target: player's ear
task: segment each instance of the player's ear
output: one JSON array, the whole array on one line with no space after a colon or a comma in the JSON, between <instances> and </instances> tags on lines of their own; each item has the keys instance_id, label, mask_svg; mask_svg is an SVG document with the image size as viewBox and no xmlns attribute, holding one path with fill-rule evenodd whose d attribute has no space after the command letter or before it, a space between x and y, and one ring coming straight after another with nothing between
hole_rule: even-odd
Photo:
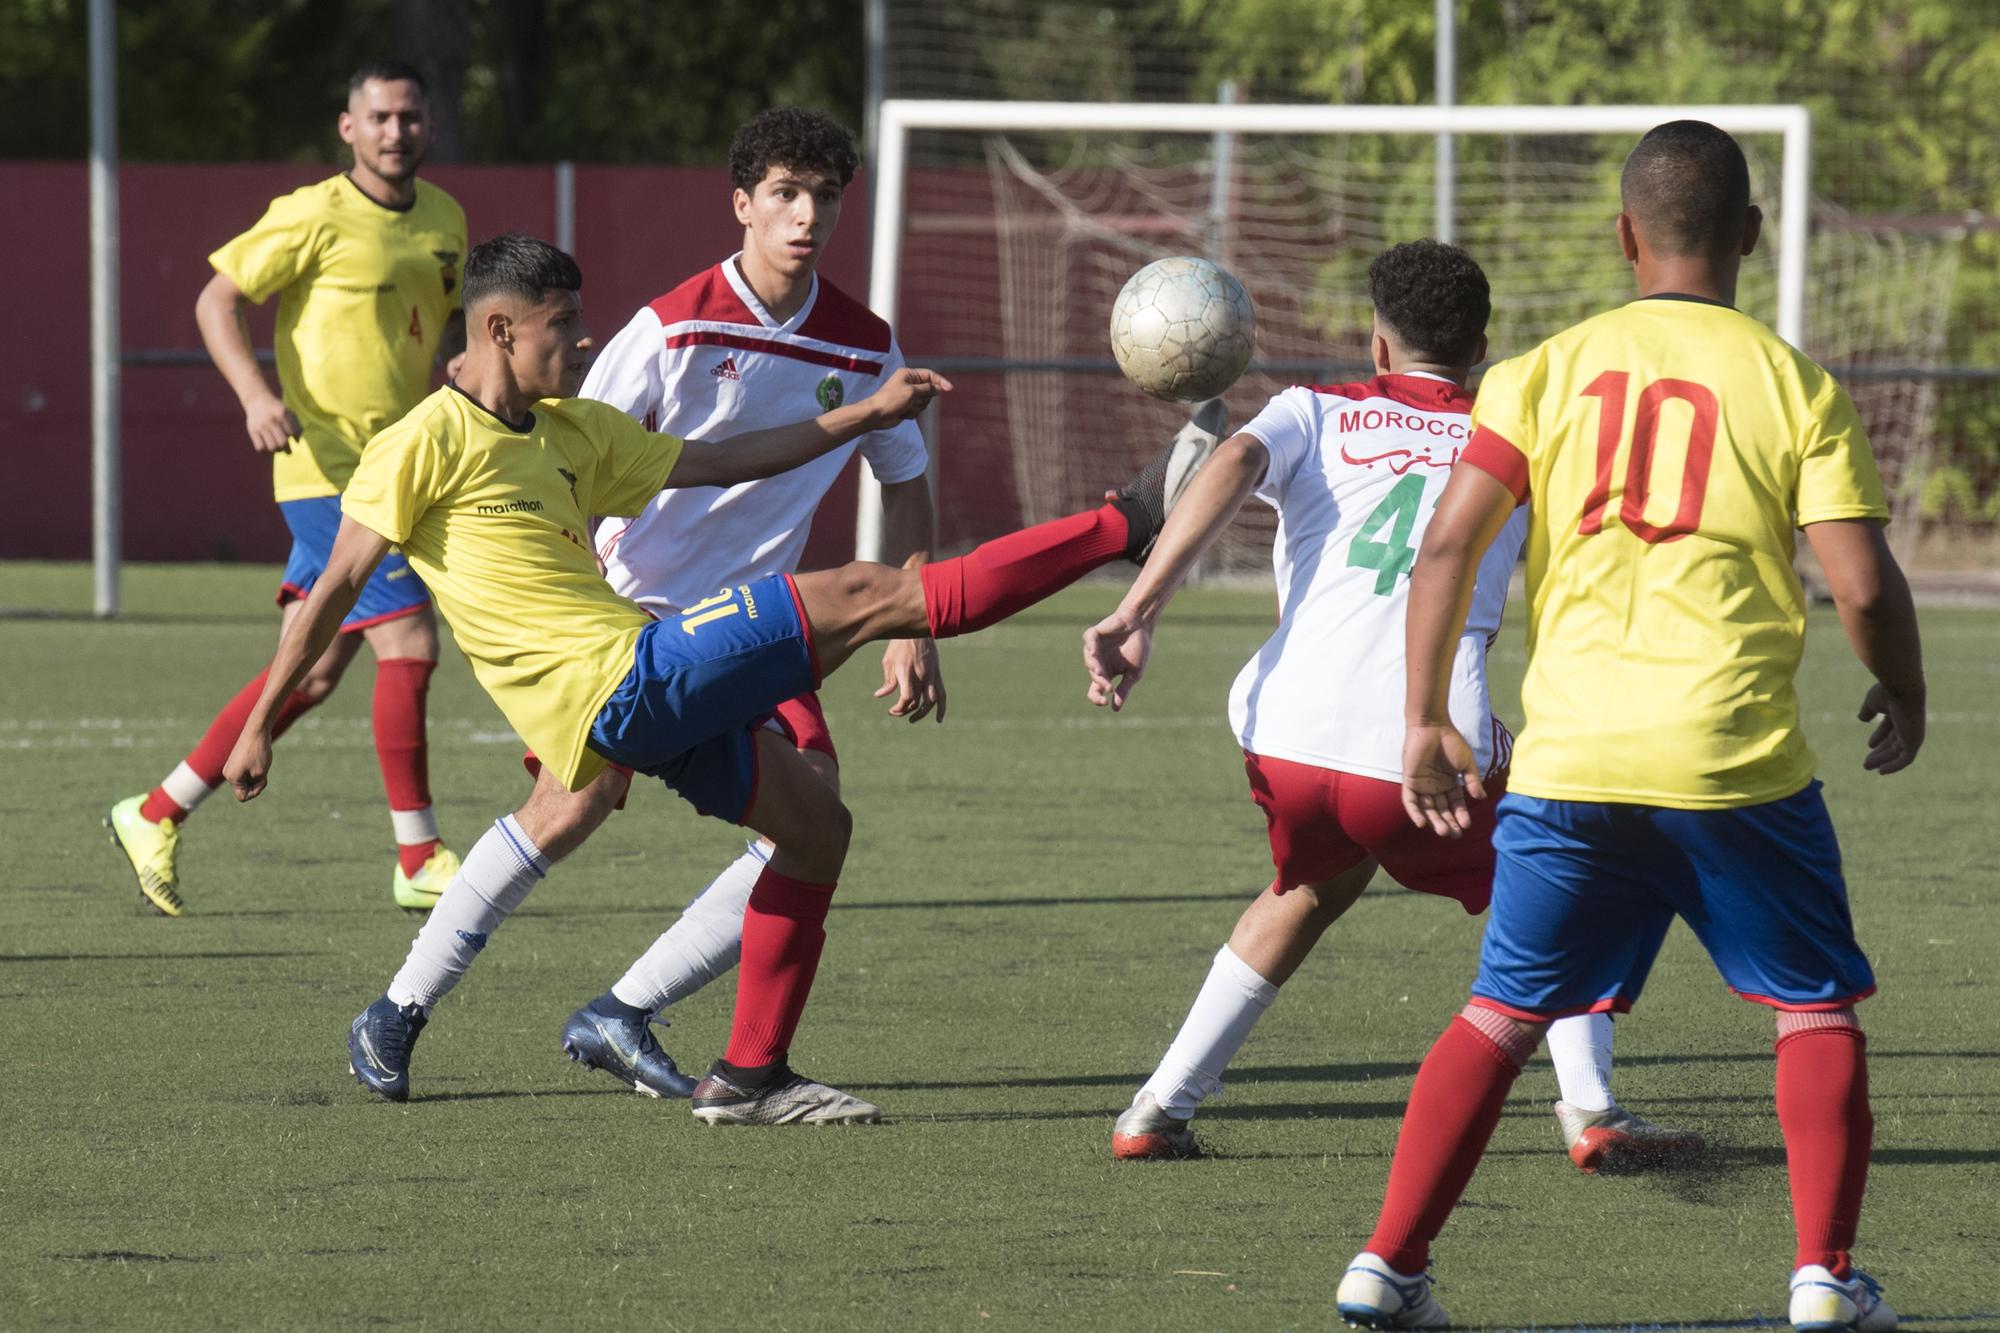
<instances>
[{"instance_id":1,"label":"player's ear","mask_svg":"<svg viewBox=\"0 0 2000 1333\"><path fill-rule=\"evenodd\" d=\"M735 217L739 224L746 227L750 225L752 198L750 193L738 188L732 192L732 204Z\"/></svg>"},{"instance_id":2,"label":"player's ear","mask_svg":"<svg viewBox=\"0 0 2000 1333\"><path fill-rule=\"evenodd\" d=\"M482 326L490 342L503 349L511 348L513 340L511 328L511 317L507 311L497 306L488 308L482 319Z\"/></svg>"},{"instance_id":3,"label":"player's ear","mask_svg":"<svg viewBox=\"0 0 2000 1333\"><path fill-rule=\"evenodd\" d=\"M1489 342L1487 337L1483 332L1478 339L1473 354L1471 364L1475 366L1486 360L1489 348Z\"/></svg>"},{"instance_id":4,"label":"player's ear","mask_svg":"<svg viewBox=\"0 0 2000 1333\"><path fill-rule=\"evenodd\" d=\"M1741 241L1740 255L1747 256L1753 252L1761 234L1763 215L1761 209L1753 203L1747 209L1744 229Z\"/></svg>"},{"instance_id":5,"label":"player's ear","mask_svg":"<svg viewBox=\"0 0 2000 1333\"><path fill-rule=\"evenodd\" d=\"M337 118L337 128L339 136L343 143L353 145L355 138L355 119L350 110L342 109Z\"/></svg>"},{"instance_id":6,"label":"player's ear","mask_svg":"<svg viewBox=\"0 0 2000 1333\"><path fill-rule=\"evenodd\" d=\"M1639 258L1639 243L1635 227L1629 214L1622 211L1617 216L1615 226L1621 252L1628 263L1636 263Z\"/></svg>"}]
</instances>

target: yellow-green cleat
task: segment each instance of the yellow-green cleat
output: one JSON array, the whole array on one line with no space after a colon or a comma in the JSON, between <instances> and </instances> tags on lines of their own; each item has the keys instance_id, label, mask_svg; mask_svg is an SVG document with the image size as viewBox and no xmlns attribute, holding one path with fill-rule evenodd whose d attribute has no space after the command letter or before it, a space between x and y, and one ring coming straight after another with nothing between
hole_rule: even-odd
<instances>
[{"instance_id":1,"label":"yellow-green cleat","mask_svg":"<svg viewBox=\"0 0 2000 1333\"><path fill-rule=\"evenodd\" d=\"M140 813L146 796L138 795L119 802L113 806L103 822L113 844L123 852L136 875L142 898L158 912L171 918L184 915L184 906L177 890L176 858L179 828L173 821L151 822Z\"/></svg>"},{"instance_id":2,"label":"yellow-green cleat","mask_svg":"<svg viewBox=\"0 0 2000 1333\"><path fill-rule=\"evenodd\" d=\"M398 863L392 883L392 895L397 906L410 911L429 912L460 869L460 860L455 853L440 845L414 876L406 875Z\"/></svg>"}]
</instances>

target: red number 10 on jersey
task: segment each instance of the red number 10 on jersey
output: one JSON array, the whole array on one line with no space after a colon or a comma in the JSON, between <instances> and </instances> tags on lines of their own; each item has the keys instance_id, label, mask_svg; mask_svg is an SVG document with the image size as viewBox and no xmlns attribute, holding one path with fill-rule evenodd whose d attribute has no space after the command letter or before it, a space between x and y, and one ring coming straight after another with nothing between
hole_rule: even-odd
<instances>
[{"instance_id":1,"label":"red number 10 on jersey","mask_svg":"<svg viewBox=\"0 0 2000 1333\"><path fill-rule=\"evenodd\" d=\"M1699 525L1717 432L1718 406L1714 393L1702 384L1665 377L1650 383L1640 390L1618 519L1628 530L1650 544L1674 540L1695 531ZM1580 396L1600 398L1595 478L1578 524L1578 535L1592 536L1602 531L1612 483L1612 475L1621 440L1630 376L1626 371L1606 371L1593 380ZM1662 405L1671 399L1686 402L1693 411L1676 513L1661 527L1643 518L1651 487L1651 473Z\"/></svg>"}]
</instances>

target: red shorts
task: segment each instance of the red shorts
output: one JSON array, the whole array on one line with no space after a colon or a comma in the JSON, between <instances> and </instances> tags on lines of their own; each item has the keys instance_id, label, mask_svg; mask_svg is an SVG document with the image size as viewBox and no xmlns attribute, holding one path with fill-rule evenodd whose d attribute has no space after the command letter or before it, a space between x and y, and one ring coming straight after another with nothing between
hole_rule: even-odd
<instances>
[{"instance_id":1,"label":"red shorts","mask_svg":"<svg viewBox=\"0 0 2000 1333\"><path fill-rule=\"evenodd\" d=\"M838 761L827 723L816 693L807 693L779 705L772 716L800 751L817 750ZM523 755L524 766L531 777L538 777L542 765L539 759L531 750ZM607 767L630 778L634 771L627 766L607 761ZM625 809L626 796L621 796L614 809Z\"/></svg>"},{"instance_id":2,"label":"red shorts","mask_svg":"<svg viewBox=\"0 0 2000 1333\"><path fill-rule=\"evenodd\" d=\"M1456 899L1470 915L1484 911L1490 899L1495 862L1492 841L1496 806L1505 786L1505 773L1485 779L1487 799L1470 802L1473 826L1455 841L1416 827L1405 812L1398 783L1245 752L1246 769L1254 800L1265 812L1276 875L1271 890L1281 894L1298 885L1321 883L1372 857L1404 888Z\"/></svg>"}]
</instances>

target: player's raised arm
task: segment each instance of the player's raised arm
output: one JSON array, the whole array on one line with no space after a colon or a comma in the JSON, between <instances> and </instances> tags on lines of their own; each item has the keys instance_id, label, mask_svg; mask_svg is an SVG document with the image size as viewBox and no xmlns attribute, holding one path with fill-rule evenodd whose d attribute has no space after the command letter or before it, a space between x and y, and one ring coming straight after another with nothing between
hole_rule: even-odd
<instances>
[{"instance_id":1,"label":"player's raised arm","mask_svg":"<svg viewBox=\"0 0 2000 1333\"><path fill-rule=\"evenodd\" d=\"M1517 498L1504 482L1476 465L1461 461L1454 467L1412 568L1406 619L1406 736L1404 748L1403 804L1414 824L1454 838L1471 826L1465 796L1485 797L1474 752L1450 721L1449 702L1452 665L1471 602L1479 563L1517 506Z\"/></svg>"},{"instance_id":2,"label":"player's raised arm","mask_svg":"<svg viewBox=\"0 0 2000 1333\"><path fill-rule=\"evenodd\" d=\"M1887 775L1910 765L1926 737L1926 691L1917 618L1907 581L1889 548L1882 523L1872 518L1821 521L1807 525L1804 530L1824 573L1853 651L1877 681L1865 695L1858 717L1864 722L1882 719L1870 736L1863 768Z\"/></svg>"},{"instance_id":3,"label":"player's raised arm","mask_svg":"<svg viewBox=\"0 0 2000 1333\"><path fill-rule=\"evenodd\" d=\"M299 434L301 425L270 386L256 360L245 312L249 299L225 274L215 273L197 298L196 320L204 345L212 360L238 398L245 415L245 428L254 449L260 453L290 452L289 440Z\"/></svg>"},{"instance_id":4,"label":"player's raised arm","mask_svg":"<svg viewBox=\"0 0 2000 1333\"><path fill-rule=\"evenodd\" d=\"M264 789L272 755L271 723L281 702L290 697L331 643L375 569L390 549L390 541L350 517L343 516L325 568L299 612L287 622L266 675L264 690L254 706L224 768L224 776L234 787L238 801L250 801Z\"/></svg>"},{"instance_id":5,"label":"player's raised arm","mask_svg":"<svg viewBox=\"0 0 2000 1333\"><path fill-rule=\"evenodd\" d=\"M1220 445L1190 481L1186 492L1170 512L1152 552L1115 612L1083 633L1084 664L1091 681L1086 694L1092 704L1121 709L1145 671L1157 618L1183 584L1196 563L1232 521L1264 476L1270 459L1266 445L1254 435L1239 433Z\"/></svg>"},{"instance_id":6,"label":"player's raised arm","mask_svg":"<svg viewBox=\"0 0 2000 1333\"><path fill-rule=\"evenodd\" d=\"M736 435L717 442L687 440L667 482L668 487L725 486L784 473L871 431L887 429L920 413L937 395L953 387L943 376L929 370L904 368L867 399L791 425Z\"/></svg>"}]
</instances>

